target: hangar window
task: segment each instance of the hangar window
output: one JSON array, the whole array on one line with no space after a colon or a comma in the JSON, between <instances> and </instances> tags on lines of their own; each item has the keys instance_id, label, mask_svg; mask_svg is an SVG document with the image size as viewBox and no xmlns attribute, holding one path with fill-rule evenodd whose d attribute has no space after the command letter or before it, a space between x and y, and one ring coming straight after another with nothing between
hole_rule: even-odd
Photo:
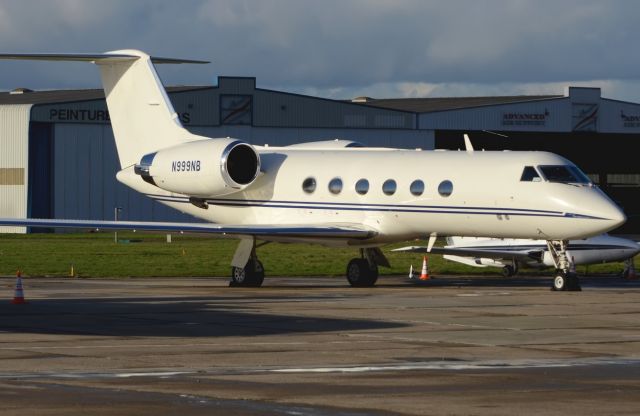
<instances>
[{"instance_id":1,"label":"hangar window","mask_svg":"<svg viewBox=\"0 0 640 416\"><path fill-rule=\"evenodd\" d=\"M302 189L307 193L312 193L315 191L316 187L316 182L315 178L311 177L304 179L302 186Z\"/></svg>"},{"instance_id":2,"label":"hangar window","mask_svg":"<svg viewBox=\"0 0 640 416\"><path fill-rule=\"evenodd\" d=\"M365 195L368 192L369 188L369 183L367 179L361 179L356 182L355 187L356 192L361 195Z\"/></svg>"},{"instance_id":3,"label":"hangar window","mask_svg":"<svg viewBox=\"0 0 640 416\"><path fill-rule=\"evenodd\" d=\"M520 181L533 182L539 182L542 180L541 179L534 167L530 166L526 166L523 171Z\"/></svg>"},{"instance_id":4,"label":"hangar window","mask_svg":"<svg viewBox=\"0 0 640 416\"><path fill-rule=\"evenodd\" d=\"M422 180L416 180L412 182L410 186L410 190L411 194L415 196L419 196L423 194L425 188L424 183Z\"/></svg>"},{"instance_id":5,"label":"hangar window","mask_svg":"<svg viewBox=\"0 0 640 416\"><path fill-rule=\"evenodd\" d=\"M553 182L569 184L590 184L591 180L581 171L577 167L569 165L546 165L544 166L539 166L540 171L549 182Z\"/></svg>"},{"instance_id":6,"label":"hangar window","mask_svg":"<svg viewBox=\"0 0 640 416\"><path fill-rule=\"evenodd\" d=\"M384 194L388 195L392 195L396 192L397 186L396 182L392 179L387 179L383 184L382 189Z\"/></svg>"},{"instance_id":7,"label":"hangar window","mask_svg":"<svg viewBox=\"0 0 640 416\"><path fill-rule=\"evenodd\" d=\"M447 197L451 195L453 191L453 186L452 182L448 180L444 180L439 184L438 189L439 194L443 197Z\"/></svg>"},{"instance_id":8,"label":"hangar window","mask_svg":"<svg viewBox=\"0 0 640 416\"><path fill-rule=\"evenodd\" d=\"M342 190L343 184L342 180L339 178L333 178L329 183L328 188L331 193L335 194L339 194Z\"/></svg>"}]
</instances>

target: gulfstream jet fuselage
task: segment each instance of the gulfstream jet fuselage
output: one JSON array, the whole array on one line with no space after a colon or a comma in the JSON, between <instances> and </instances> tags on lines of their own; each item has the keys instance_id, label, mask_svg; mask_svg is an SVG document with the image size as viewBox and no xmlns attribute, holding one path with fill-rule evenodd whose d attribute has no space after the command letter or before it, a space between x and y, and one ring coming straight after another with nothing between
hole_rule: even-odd
<instances>
[{"instance_id":1,"label":"gulfstream jet fuselage","mask_svg":"<svg viewBox=\"0 0 640 416\"><path fill-rule=\"evenodd\" d=\"M209 232L239 238L241 243L233 261L233 283L240 285L260 285L265 274L255 252L255 241L300 241L361 248L362 257L351 261L347 268L347 277L352 285L373 285L377 277L377 266L388 264L378 246L386 243L429 236L432 243L437 235L455 235L542 239L555 247L557 268L566 272L569 266L565 251L566 241L597 235L617 227L626 220L621 210L574 165L562 157L547 152L457 152L367 148L348 141L329 141L281 147L255 146L238 139L201 137L188 132L181 124L156 73L153 63L197 62L151 57L139 51L127 50L95 55L2 55L6 59L73 60L94 62L100 69L121 166L117 179L137 191L172 207L212 223L206 224L34 219L1 219L0 225L120 228Z\"/></svg>"}]
</instances>

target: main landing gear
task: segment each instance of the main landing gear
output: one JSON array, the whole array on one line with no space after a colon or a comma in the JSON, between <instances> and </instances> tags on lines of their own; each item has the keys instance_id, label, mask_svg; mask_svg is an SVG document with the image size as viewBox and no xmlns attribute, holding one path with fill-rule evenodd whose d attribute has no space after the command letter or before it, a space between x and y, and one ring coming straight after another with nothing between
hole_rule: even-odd
<instances>
[{"instance_id":1,"label":"main landing gear","mask_svg":"<svg viewBox=\"0 0 640 416\"><path fill-rule=\"evenodd\" d=\"M255 239L240 241L232 262L231 277L229 284L232 287L260 287L264 280L265 274L263 264L257 259L256 248L257 248Z\"/></svg>"},{"instance_id":2,"label":"main landing gear","mask_svg":"<svg viewBox=\"0 0 640 416\"><path fill-rule=\"evenodd\" d=\"M571 263L567 254L567 241L561 240L548 240L547 244L556 268L556 272L553 281L552 290L557 291L580 291L581 289L577 274L572 270Z\"/></svg>"},{"instance_id":3,"label":"main landing gear","mask_svg":"<svg viewBox=\"0 0 640 416\"><path fill-rule=\"evenodd\" d=\"M361 258L357 258L351 259L347 266L346 275L348 281L352 287L370 287L374 286L378 278L378 265L385 267L390 267L390 264L382 252L379 248L368 248L364 249L360 249Z\"/></svg>"},{"instance_id":4,"label":"main landing gear","mask_svg":"<svg viewBox=\"0 0 640 416\"><path fill-rule=\"evenodd\" d=\"M258 259L256 252L256 248L268 243L267 241L257 246L255 239L245 239L240 241L232 262L231 278L228 286L237 287L260 287L264 281L265 275L265 271L262 264ZM352 259L348 264L346 271L346 277L351 286L356 287L369 287L374 286L378 278L378 265L385 267L390 267L388 260L379 248L366 248L360 250L361 257Z\"/></svg>"},{"instance_id":5,"label":"main landing gear","mask_svg":"<svg viewBox=\"0 0 640 416\"><path fill-rule=\"evenodd\" d=\"M232 274L229 286L234 287L261 287L265 276L263 264L255 257L251 257L243 268L232 266Z\"/></svg>"},{"instance_id":6,"label":"main landing gear","mask_svg":"<svg viewBox=\"0 0 640 416\"><path fill-rule=\"evenodd\" d=\"M517 274L518 270L518 267L516 262L514 261L513 265L506 264L502 269L502 273L503 277L507 278L512 277Z\"/></svg>"}]
</instances>

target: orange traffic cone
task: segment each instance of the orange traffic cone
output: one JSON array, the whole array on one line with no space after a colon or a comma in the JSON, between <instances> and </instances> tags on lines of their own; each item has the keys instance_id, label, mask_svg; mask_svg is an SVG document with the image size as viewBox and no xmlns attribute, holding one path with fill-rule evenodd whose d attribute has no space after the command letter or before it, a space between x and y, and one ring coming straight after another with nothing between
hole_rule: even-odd
<instances>
[{"instance_id":1,"label":"orange traffic cone","mask_svg":"<svg viewBox=\"0 0 640 416\"><path fill-rule=\"evenodd\" d=\"M17 273L17 277L14 297L12 301L12 304L23 304L27 303L25 299L24 298L23 286L22 284L21 273L18 269Z\"/></svg>"},{"instance_id":2,"label":"orange traffic cone","mask_svg":"<svg viewBox=\"0 0 640 416\"><path fill-rule=\"evenodd\" d=\"M428 261L427 256L424 256L423 258L423 262L421 274L419 278L421 280L429 280L430 278L428 271Z\"/></svg>"}]
</instances>

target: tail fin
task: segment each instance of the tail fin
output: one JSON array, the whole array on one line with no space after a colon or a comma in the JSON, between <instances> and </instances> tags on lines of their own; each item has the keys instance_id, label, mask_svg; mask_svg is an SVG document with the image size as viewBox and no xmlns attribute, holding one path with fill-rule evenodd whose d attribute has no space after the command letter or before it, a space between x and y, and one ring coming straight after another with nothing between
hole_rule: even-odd
<instances>
[{"instance_id":1,"label":"tail fin","mask_svg":"<svg viewBox=\"0 0 640 416\"><path fill-rule=\"evenodd\" d=\"M157 74L153 63L208 63L203 61L199 61L152 57L140 51L134 50L120 50L97 55L73 54L0 55L0 59L19 59L93 62L100 68L102 80L119 157L122 169L138 162L142 156L157 150L179 144L195 138L182 126L176 113Z\"/></svg>"}]
</instances>

